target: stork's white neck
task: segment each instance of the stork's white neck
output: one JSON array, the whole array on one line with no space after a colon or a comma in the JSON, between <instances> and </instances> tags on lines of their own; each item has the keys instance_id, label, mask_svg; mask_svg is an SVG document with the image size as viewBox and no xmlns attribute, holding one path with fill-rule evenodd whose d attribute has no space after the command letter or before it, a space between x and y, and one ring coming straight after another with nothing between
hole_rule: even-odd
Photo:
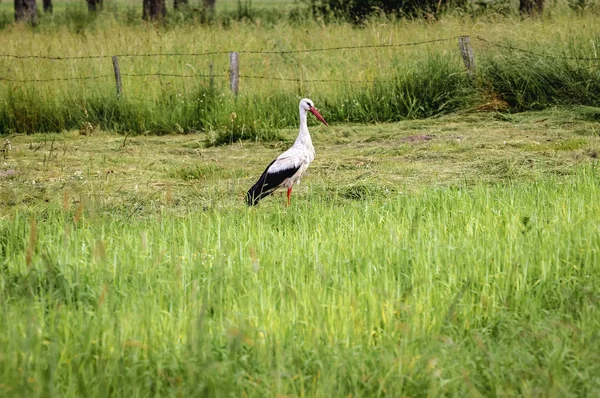
<instances>
[{"instance_id":1,"label":"stork's white neck","mask_svg":"<svg viewBox=\"0 0 600 398\"><path fill-rule=\"evenodd\" d=\"M310 134L308 129L307 122L307 111L302 107L299 108L300 122L300 126L299 133L294 145L302 145L313 150L314 151Z\"/></svg>"}]
</instances>

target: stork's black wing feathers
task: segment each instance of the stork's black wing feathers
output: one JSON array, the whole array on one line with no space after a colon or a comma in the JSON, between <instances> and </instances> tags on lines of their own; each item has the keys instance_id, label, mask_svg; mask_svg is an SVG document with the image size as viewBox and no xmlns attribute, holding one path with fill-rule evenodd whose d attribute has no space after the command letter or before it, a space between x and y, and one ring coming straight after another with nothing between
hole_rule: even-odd
<instances>
[{"instance_id":1,"label":"stork's black wing feathers","mask_svg":"<svg viewBox=\"0 0 600 398\"><path fill-rule=\"evenodd\" d=\"M267 172L271 166L277 159L276 159L268 165L263 173L256 183L250 188L247 194L247 202L248 206L252 206L257 205L260 200L269 195L288 178L292 178L300 168L300 166L293 168L283 169L276 172Z\"/></svg>"}]
</instances>

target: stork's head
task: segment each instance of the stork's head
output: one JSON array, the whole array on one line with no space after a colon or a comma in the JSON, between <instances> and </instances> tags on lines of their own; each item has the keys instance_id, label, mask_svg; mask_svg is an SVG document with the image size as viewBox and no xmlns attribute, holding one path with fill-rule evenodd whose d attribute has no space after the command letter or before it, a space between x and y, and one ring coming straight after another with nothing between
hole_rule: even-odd
<instances>
[{"instance_id":1,"label":"stork's head","mask_svg":"<svg viewBox=\"0 0 600 398\"><path fill-rule=\"evenodd\" d=\"M304 110L305 111L309 111L320 121L325 125L328 126L327 122L324 119L317 110L314 106L314 104L312 100L305 98L300 101L300 109Z\"/></svg>"}]
</instances>

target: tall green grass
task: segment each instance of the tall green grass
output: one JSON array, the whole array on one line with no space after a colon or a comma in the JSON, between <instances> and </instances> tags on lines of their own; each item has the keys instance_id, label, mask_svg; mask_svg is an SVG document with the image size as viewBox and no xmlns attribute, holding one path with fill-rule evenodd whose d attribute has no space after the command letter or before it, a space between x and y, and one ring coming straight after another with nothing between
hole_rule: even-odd
<instances>
[{"instance_id":1,"label":"tall green grass","mask_svg":"<svg viewBox=\"0 0 600 398\"><path fill-rule=\"evenodd\" d=\"M598 226L600 179L596 165L578 168L568 181L549 176L532 183L510 182L495 186L477 184L439 189L427 186L415 193L373 197L368 202L324 197L312 192L288 209L273 200L256 209L215 207L183 216L173 216L168 206L142 218L119 212L103 212L101 203L51 205L37 210L20 209L0 221L0 394L7 396L266 396L289 395L322 396L382 396L499 395L596 396L600 391L597 335L600 331L600 231Z\"/></svg>"},{"instance_id":2,"label":"tall green grass","mask_svg":"<svg viewBox=\"0 0 600 398\"><path fill-rule=\"evenodd\" d=\"M485 82L483 86L506 102L512 110L517 111L540 109L555 105L589 105L598 106L600 102L600 73L595 63L576 63L570 60L558 59L543 59L533 56L516 56L512 54L504 54L508 58L496 57L486 60L485 67L485 74L482 78Z\"/></svg>"},{"instance_id":3,"label":"tall green grass","mask_svg":"<svg viewBox=\"0 0 600 398\"><path fill-rule=\"evenodd\" d=\"M234 142L244 138L263 139L273 136L271 130L296 125L298 121L298 105L300 94L273 93L265 96L246 94L236 98L200 85L197 89L184 95L166 91L154 101L139 101L127 95L120 99L109 89L89 97L61 98L50 98L40 102L35 87L25 87L7 92L0 109L0 118L3 122L0 134L17 133L52 132L79 128L88 123L106 130L140 133L148 132L165 133L215 130L217 134L214 143ZM463 86L465 78L458 65L454 65L446 59L434 56L416 63L415 69L406 74L402 68L389 80L382 78L353 85L345 85L330 94L326 93L312 96L326 113L328 122L382 122L429 116L458 109L465 106L471 99Z\"/></svg>"}]
</instances>

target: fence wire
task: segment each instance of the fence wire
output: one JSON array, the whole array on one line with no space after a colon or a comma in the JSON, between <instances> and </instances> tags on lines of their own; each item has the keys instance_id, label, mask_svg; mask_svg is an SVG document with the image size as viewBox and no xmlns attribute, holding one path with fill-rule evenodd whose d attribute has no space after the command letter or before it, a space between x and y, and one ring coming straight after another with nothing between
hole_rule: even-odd
<instances>
[{"instance_id":1,"label":"fence wire","mask_svg":"<svg viewBox=\"0 0 600 398\"><path fill-rule=\"evenodd\" d=\"M332 79L308 79L294 78L276 77L268 76L246 75L240 75L240 80L241 78L250 79L258 79L279 81L283 81L309 83L313 82L316 83L348 83L355 84L368 83L372 83L376 80L354 80Z\"/></svg>"},{"instance_id":2,"label":"fence wire","mask_svg":"<svg viewBox=\"0 0 600 398\"><path fill-rule=\"evenodd\" d=\"M250 75L240 75L239 78L250 79L256 79L304 83L348 83L352 84L371 83L375 82L375 80L355 80L333 79L309 79L293 78L266 76ZM114 74L105 74L105 75L59 78L37 79L16 79L0 77L0 81L4 81L16 83L38 83L62 81L75 80L89 80L114 77ZM183 78L207 78L226 77L222 75L194 74L192 75L165 73L143 73L139 74L121 73L121 76L132 77L160 77Z\"/></svg>"},{"instance_id":3,"label":"fence wire","mask_svg":"<svg viewBox=\"0 0 600 398\"><path fill-rule=\"evenodd\" d=\"M106 74L104 75L87 76L71 77L58 78L38 79L16 79L4 77L0 77L0 81L4 81L18 83L46 82L66 81L71 80L89 80L105 78L110 77L114 78L114 74Z\"/></svg>"},{"instance_id":4,"label":"fence wire","mask_svg":"<svg viewBox=\"0 0 600 398\"><path fill-rule=\"evenodd\" d=\"M546 54L525 49L515 46L508 44L500 43L488 40L480 36L476 36L475 39L485 43L496 47L519 52L533 56L543 58L560 59L564 60L583 61L600 61L600 57L574 57L550 54Z\"/></svg>"},{"instance_id":5,"label":"fence wire","mask_svg":"<svg viewBox=\"0 0 600 398\"><path fill-rule=\"evenodd\" d=\"M114 77L114 74L104 74L102 75L75 77L56 78L40 79L16 79L0 77L0 81L4 81L21 83L40 82L52 82L56 81L79 80L89 80ZM223 75L196 74L184 74L162 73L141 73L137 74L131 73L121 73L121 76L134 77L164 77L187 78L203 78L218 77Z\"/></svg>"},{"instance_id":6,"label":"fence wire","mask_svg":"<svg viewBox=\"0 0 600 398\"><path fill-rule=\"evenodd\" d=\"M215 51L198 52L180 53L126 53L106 55L60 56L29 55L7 54L0 54L0 58L25 59L68 60L95 59L110 58L114 56L125 58L143 57L147 58L156 57L199 57L203 56L228 54L235 51L225 50L219 50ZM455 36L451 37L414 42L390 44L370 45L342 46L295 50L241 50L236 52L242 54L267 55L278 55L322 52L352 50L371 49L394 48L436 43L450 41L455 39L460 36ZM583 61L600 61L600 57L575 57L546 54L525 49L508 44L500 43L489 40L481 36L474 36L475 39L497 47L537 56L541 57Z\"/></svg>"},{"instance_id":7,"label":"fence wire","mask_svg":"<svg viewBox=\"0 0 600 398\"><path fill-rule=\"evenodd\" d=\"M235 51L223 50L194 53L128 53L105 55L63 56L24 55L12 54L0 54L0 58L25 59L67 60L95 59L106 58L112 58L112 56L123 57L163 57L180 56L199 57L203 56L228 54L232 52L236 52L242 54L269 55L277 55L307 53L335 51L352 50L375 48L391 48L413 46L448 41L455 39L457 37L450 37L423 41L404 43L391 44L371 45L343 46L296 50L243 50Z\"/></svg>"},{"instance_id":8,"label":"fence wire","mask_svg":"<svg viewBox=\"0 0 600 398\"><path fill-rule=\"evenodd\" d=\"M199 74L184 74L162 73L142 73L138 74L126 73L121 73L121 76L136 77L165 77L188 78L203 78L218 77L222 75L219 75Z\"/></svg>"},{"instance_id":9,"label":"fence wire","mask_svg":"<svg viewBox=\"0 0 600 398\"><path fill-rule=\"evenodd\" d=\"M296 54L322 52L369 49L395 48L445 42L456 39L461 36L452 37L405 43L370 45L342 46L296 50L242 50L237 52L241 54L274 55ZM580 61L600 61L600 57L571 57L540 53L511 45L492 41L480 36L475 36L474 39L493 46L542 58L547 58ZM305 83L338 83L359 84L372 83L376 80L312 79L285 77L249 75L240 75L239 78ZM36 79L16 79L8 77L0 77L0 82L23 83L37 83L76 80L81 81L114 77L114 74L101 74L103 75ZM219 50L195 53L147 53L143 54L129 53L118 54L115 56L125 58L130 57L193 57L228 54L232 51ZM0 58L19 59L75 60L88 59L113 58L113 55L56 56L0 54ZM159 77L182 78L214 78L221 75L198 74L151 73L121 73L122 76L131 77Z\"/></svg>"}]
</instances>

